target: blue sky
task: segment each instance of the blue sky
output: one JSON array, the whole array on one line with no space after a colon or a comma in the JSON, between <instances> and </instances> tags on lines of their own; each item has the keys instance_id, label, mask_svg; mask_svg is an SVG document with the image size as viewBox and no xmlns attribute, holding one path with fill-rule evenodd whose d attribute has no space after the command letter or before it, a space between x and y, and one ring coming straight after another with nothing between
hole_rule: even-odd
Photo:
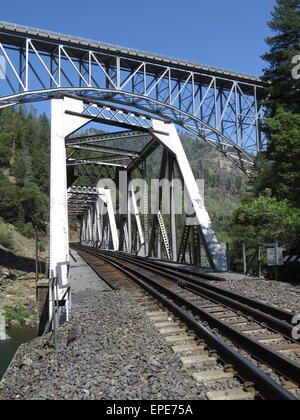
<instances>
[{"instance_id":1,"label":"blue sky","mask_svg":"<svg viewBox=\"0 0 300 420\"><path fill-rule=\"evenodd\" d=\"M275 4L275 0L254 0L250 2L241 0L186 0L182 1L162 0L115 0L111 1L95 0L82 1L58 0L53 0L46 2L35 0L22 1L2 1L0 19L2 20L84 37L110 43L162 54L247 73L259 75L265 63L259 57L268 49L263 39L271 33L266 23L270 18L270 13Z\"/></svg>"},{"instance_id":2,"label":"blue sky","mask_svg":"<svg viewBox=\"0 0 300 420\"><path fill-rule=\"evenodd\" d=\"M264 39L271 34L267 24L271 17L271 12L277 0L253 0L249 2L241 0L187 0L181 1L173 0L110 0L91 0L85 1L55 0L45 3L40 0L28 0L23 2L19 1L2 1L0 20L59 32L160 54L250 74L260 75L266 63L259 57L268 50ZM33 105L40 111L49 113L49 101Z\"/></svg>"}]
</instances>

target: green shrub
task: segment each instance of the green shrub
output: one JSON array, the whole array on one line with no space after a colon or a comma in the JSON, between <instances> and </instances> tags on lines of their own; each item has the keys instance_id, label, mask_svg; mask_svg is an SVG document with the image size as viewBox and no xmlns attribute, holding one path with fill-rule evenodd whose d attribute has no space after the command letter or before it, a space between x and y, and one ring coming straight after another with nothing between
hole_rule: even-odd
<instances>
[{"instance_id":1,"label":"green shrub","mask_svg":"<svg viewBox=\"0 0 300 420\"><path fill-rule=\"evenodd\" d=\"M25 309L21 308L13 308L5 307L4 310L4 315L6 319L7 322L14 320L21 321L25 320L24 319L29 317L30 315Z\"/></svg>"},{"instance_id":2,"label":"green shrub","mask_svg":"<svg viewBox=\"0 0 300 420\"><path fill-rule=\"evenodd\" d=\"M0 245L1 245L6 248L12 249L14 248L14 244L12 232L10 228L6 225L4 223L0 222Z\"/></svg>"},{"instance_id":3,"label":"green shrub","mask_svg":"<svg viewBox=\"0 0 300 420\"><path fill-rule=\"evenodd\" d=\"M24 236L30 239L34 237L34 228L32 223L30 222L23 224L19 224L17 227L19 232Z\"/></svg>"}]
</instances>

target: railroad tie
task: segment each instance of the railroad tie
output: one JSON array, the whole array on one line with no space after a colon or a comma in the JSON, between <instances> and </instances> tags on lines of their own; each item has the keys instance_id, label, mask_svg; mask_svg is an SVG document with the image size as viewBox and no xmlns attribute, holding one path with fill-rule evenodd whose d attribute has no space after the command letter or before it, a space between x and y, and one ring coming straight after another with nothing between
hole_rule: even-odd
<instances>
[{"instance_id":1,"label":"railroad tie","mask_svg":"<svg viewBox=\"0 0 300 420\"><path fill-rule=\"evenodd\" d=\"M266 333L267 332L266 328L260 327L262 326L256 325L258 326L250 326L246 327L248 326L242 327L240 328L243 333L247 333L256 332Z\"/></svg>"},{"instance_id":2,"label":"railroad tie","mask_svg":"<svg viewBox=\"0 0 300 420\"><path fill-rule=\"evenodd\" d=\"M209 313L214 314L224 314L225 316L226 312L226 308L222 307L215 307L217 308L209 309L208 308Z\"/></svg>"},{"instance_id":3,"label":"railroad tie","mask_svg":"<svg viewBox=\"0 0 300 420\"><path fill-rule=\"evenodd\" d=\"M280 353L291 353L300 351L300 345L296 343L291 343L293 344L277 345L271 348Z\"/></svg>"},{"instance_id":4,"label":"railroad tie","mask_svg":"<svg viewBox=\"0 0 300 420\"><path fill-rule=\"evenodd\" d=\"M255 390L245 391L242 389L238 388L236 389L215 391L210 392L206 393L206 397L210 400L223 400L227 401L238 400L243 400L245 401L250 400L254 400L256 396L256 392Z\"/></svg>"},{"instance_id":5,"label":"railroad tie","mask_svg":"<svg viewBox=\"0 0 300 420\"><path fill-rule=\"evenodd\" d=\"M197 344L195 341L188 344L184 344L172 346L172 349L174 353L182 353L198 351L202 351L204 350L206 346L203 342L203 344Z\"/></svg>"},{"instance_id":6,"label":"railroad tie","mask_svg":"<svg viewBox=\"0 0 300 420\"><path fill-rule=\"evenodd\" d=\"M164 328L160 328L159 330L160 334L165 335L171 335L173 334L185 332L188 329L179 326L173 325L175 326L172 326Z\"/></svg>"},{"instance_id":7,"label":"railroad tie","mask_svg":"<svg viewBox=\"0 0 300 420\"><path fill-rule=\"evenodd\" d=\"M202 354L192 355L194 356L181 357L180 359L183 364L185 367L189 367L196 366L196 367L200 365L202 367L204 363L210 362L214 362L215 363L218 358L219 357L215 354L211 356L207 355L209 354L205 352L200 353Z\"/></svg>"},{"instance_id":8,"label":"railroad tie","mask_svg":"<svg viewBox=\"0 0 300 420\"><path fill-rule=\"evenodd\" d=\"M235 374L235 372L225 372L225 371L221 369L216 369L218 370L215 370L200 372L193 373L193 376L196 381L200 383L207 384L205 383L216 382L225 381L234 378Z\"/></svg>"},{"instance_id":9,"label":"railroad tie","mask_svg":"<svg viewBox=\"0 0 300 420\"><path fill-rule=\"evenodd\" d=\"M156 316L164 314L165 313L161 310L157 311L148 311L147 310L146 315L150 317L151 316Z\"/></svg>"},{"instance_id":10,"label":"railroad tie","mask_svg":"<svg viewBox=\"0 0 300 420\"><path fill-rule=\"evenodd\" d=\"M170 327L171 328L175 326L176 324L174 326L174 321L170 320L167 320L159 322L154 322L155 327L161 329Z\"/></svg>"},{"instance_id":11,"label":"railroad tie","mask_svg":"<svg viewBox=\"0 0 300 420\"><path fill-rule=\"evenodd\" d=\"M155 323L158 322L165 322L170 321L173 319L171 318L167 315L165 314L161 314L163 315L158 315L150 317L149 317L151 321Z\"/></svg>"},{"instance_id":12,"label":"railroad tie","mask_svg":"<svg viewBox=\"0 0 300 420\"><path fill-rule=\"evenodd\" d=\"M263 344L266 343L268 344L269 343L273 341L281 341L285 338L278 334L263 334L261 335L253 336L253 338Z\"/></svg>"},{"instance_id":13,"label":"railroad tie","mask_svg":"<svg viewBox=\"0 0 300 420\"><path fill-rule=\"evenodd\" d=\"M240 321L244 321L245 319L245 318L240 316L233 312L232 312L223 313L225 314L220 317L220 319L224 320L223 319L229 322Z\"/></svg>"},{"instance_id":14,"label":"railroad tie","mask_svg":"<svg viewBox=\"0 0 300 420\"><path fill-rule=\"evenodd\" d=\"M296 397L299 398L299 387L298 389L297 385L290 381L282 380L282 383L281 383L284 388L291 393Z\"/></svg>"},{"instance_id":15,"label":"railroad tie","mask_svg":"<svg viewBox=\"0 0 300 420\"><path fill-rule=\"evenodd\" d=\"M165 339L166 342L176 344L174 343L182 342L180 343L185 342L194 343L196 337L194 336L190 336L186 334L182 334L180 335L166 336Z\"/></svg>"}]
</instances>

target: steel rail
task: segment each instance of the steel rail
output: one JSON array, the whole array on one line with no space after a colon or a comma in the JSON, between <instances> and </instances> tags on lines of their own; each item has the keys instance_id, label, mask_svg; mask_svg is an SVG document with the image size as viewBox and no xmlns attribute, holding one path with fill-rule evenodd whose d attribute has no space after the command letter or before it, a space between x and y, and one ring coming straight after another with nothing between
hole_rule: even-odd
<instances>
[{"instance_id":1,"label":"steel rail","mask_svg":"<svg viewBox=\"0 0 300 420\"><path fill-rule=\"evenodd\" d=\"M300 365L297 364L275 352L270 349L256 340L251 338L232 326L231 326L220 320L205 310L195 305L150 277L142 273L140 270L129 267L130 261L126 261L118 255L105 255L89 250L90 253L95 254L100 258L106 259L106 261L114 261L114 259L120 260L116 264L123 269L125 268L131 274L137 275L168 295L178 303L187 308L202 319L202 321L208 322L211 328L215 328L228 338L235 344L249 353L256 359L262 363L270 367L277 372L294 383L300 386ZM158 274L162 277L167 277L161 273ZM86 251L88 251L85 247L81 247Z\"/></svg>"},{"instance_id":2,"label":"steel rail","mask_svg":"<svg viewBox=\"0 0 300 420\"><path fill-rule=\"evenodd\" d=\"M232 292L227 293L223 293L223 289L201 283L199 286L199 281L190 279L189 277L180 274L180 281L181 285L206 298L211 299L220 304L220 303L251 317L258 322L267 324L269 328L283 335L292 341L292 331L294 326L283 318L286 317L291 321L294 315L293 314L275 307L257 301ZM120 257L127 261L129 261L143 268L150 269L153 273L161 275L163 272L163 275L172 281L178 283L178 274L176 274L167 268L162 269L162 267L156 268L149 263L145 261L138 263L134 257L126 257L122 255Z\"/></svg>"},{"instance_id":3,"label":"steel rail","mask_svg":"<svg viewBox=\"0 0 300 420\"><path fill-rule=\"evenodd\" d=\"M247 297L237 293L209 284L202 282L202 277L206 280L219 280L218 277L205 273L191 272L179 267L166 267L165 263L146 259L141 257L126 256L120 252L120 255L124 255L125 258L134 260L137 259L142 261L143 265L150 267L155 267L159 266L159 271L168 274L180 274L182 280L198 285L204 288L216 293L221 294L222 297L226 297L257 310L276 318L281 321L285 321L291 325L294 314L290 312L266 303L261 302L255 299ZM289 332L289 339L291 336Z\"/></svg>"},{"instance_id":4,"label":"steel rail","mask_svg":"<svg viewBox=\"0 0 300 420\"><path fill-rule=\"evenodd\" d=\"M197 307L178 295L142 273L134 273L133 270L128 268L124 262L115 262L109 257L102 255L98 257L109 263L122 272L161 302L180 318L185 324L195 332L199 339L204 339L208 346L218 352L222 361L225 363L231 364L238 369L237 375L244 381L249 381L254 383L255 387L263 399L276 400L296 400L298 399L288 392L246 358L230 347L219 337L209 331L178 305L197 310ZM159 293L155 288L161 289ZM153 287L146 283L150 283ZM163 293L167 294L166 297Z\"/></svg>"}]
</instances>

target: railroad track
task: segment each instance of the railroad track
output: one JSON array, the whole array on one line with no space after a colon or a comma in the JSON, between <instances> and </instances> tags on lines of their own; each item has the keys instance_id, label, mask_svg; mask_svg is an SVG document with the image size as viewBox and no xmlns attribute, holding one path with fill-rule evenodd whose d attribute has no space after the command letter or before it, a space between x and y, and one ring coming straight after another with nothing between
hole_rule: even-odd
<instances>
[{"instance_id":1,"label":"railroad track","mask_svg":"<svg viewBox=\"0 0 300 420\"><path fill-rule=\"evenodd\" d=\"M168 310L167 318L174 316L192 333L192 342L183 338L182 344L174 345L175 351L181 351L187 355L183 359L183 363L192 366L196 369L206 361L215 359L218 365L204 374L202 370L194 372L194 377L199 381L207 380L216 382L225 381L232 375L238 377L242 385L240 392L231 392L230 398L239 399L252 399L256 398L293 400L299 398L300 382L300 343L292 339L292 313L217 287L207 283L207 275L203 278L201 274L180 268L173 268L161 262L142 259L122 254L76 246L76 250L93 266L101 261L122 273L122 281L116 288L124 287L128 281L128 288L134 288L138 285L164 305ZM162 321L162 325L167 326L169 321ZM212 392L210 398L218 397ZM156 314L164 319L165 314ZM223 397L229 397L224 390ZM175 330L170 327L170 335ZM156 315L154 310L153 320Z\"/></svg>"}]
</instances>

